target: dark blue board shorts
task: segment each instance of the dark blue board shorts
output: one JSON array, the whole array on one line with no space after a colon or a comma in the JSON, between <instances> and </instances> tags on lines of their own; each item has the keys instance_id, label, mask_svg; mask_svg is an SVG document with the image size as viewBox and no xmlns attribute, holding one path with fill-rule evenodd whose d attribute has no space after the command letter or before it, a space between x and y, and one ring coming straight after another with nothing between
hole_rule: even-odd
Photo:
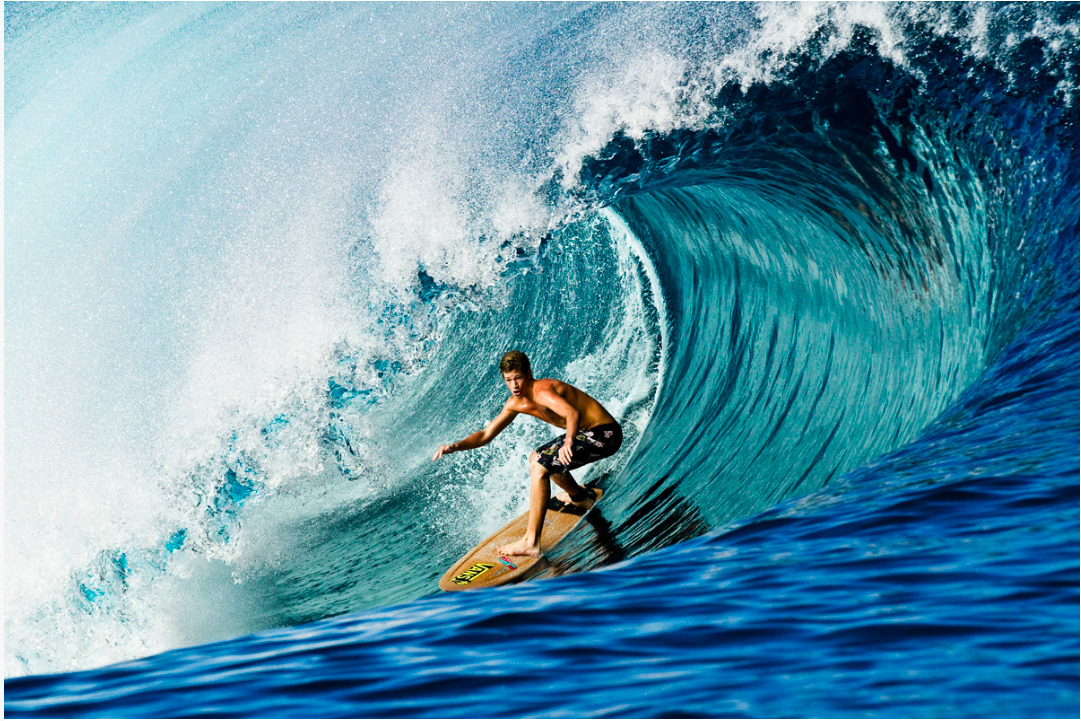
<instances>
[{"instance_id":1,"label":"dark blue board shorts","mask_svg":"<svg viewBox=\"0 0 1081 721\"><path fill-rule=\"evenodd\" d=\"M538 448L532 458L550 471L557 473L573 470L610 456L617 452L621 446L623 438L621 426L617 423L611 423L596 426L587 430L578 430L572 442L572 458L569 466L564 466L557 455L565 440L565 435L559 436Z\"/></svg>"}]
</instances>

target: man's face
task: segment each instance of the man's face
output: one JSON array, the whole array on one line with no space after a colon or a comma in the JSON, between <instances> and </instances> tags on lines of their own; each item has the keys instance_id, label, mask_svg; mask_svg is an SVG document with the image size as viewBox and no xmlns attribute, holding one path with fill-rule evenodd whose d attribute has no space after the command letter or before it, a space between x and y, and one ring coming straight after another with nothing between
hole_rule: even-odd
<instances>
[{"instance_id":1,"label":"man's face","mask_svg":"<svg viewBox=\"0 0 1081 721\"><path fill-rule=\"evenodd\" d=\"M529 380L521 371L510 371L502 374L508 388L513 395L517 397L521 397L523 391Z\"/></svg>"}]
</instances>

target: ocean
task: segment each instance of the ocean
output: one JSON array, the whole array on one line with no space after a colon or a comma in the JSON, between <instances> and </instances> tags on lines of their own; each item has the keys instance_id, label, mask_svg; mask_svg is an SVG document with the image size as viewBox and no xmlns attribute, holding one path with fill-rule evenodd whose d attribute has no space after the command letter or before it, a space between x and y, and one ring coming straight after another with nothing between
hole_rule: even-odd
<instances>
[{"instance_id":1,"label":"ocean","mask_svg":"<svg viewBox=\"0 0 1081 721\"><path fill-rule=\"evenodd\" d=\"M5 3L5 532L5 716L14 717L1076 717L1079 713L1081 574L1079 303L1078 3L90 3ZM562 378L596 397L625 427L623 449L577 475L605 490L605 499L526 583L489 590L441 594L437 579L467 550L527 507L528 453L557 431L523 416L486 447L432 462L434 450L488 424L506 398L497 361L510 348L527 352L537 376Z\"/></svg>"}]
</instances>

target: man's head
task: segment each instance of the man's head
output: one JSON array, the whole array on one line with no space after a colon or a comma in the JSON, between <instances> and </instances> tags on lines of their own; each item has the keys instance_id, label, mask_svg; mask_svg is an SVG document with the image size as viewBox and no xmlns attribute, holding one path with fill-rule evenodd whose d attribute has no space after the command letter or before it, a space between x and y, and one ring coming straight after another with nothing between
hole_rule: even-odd
<instances>
[{"instance_id":1,"label":"man's head","mask_svg":"<svg viewBox=\"0 0 1081 721\"><path fill-rule=\"evenodd\" d=\"M504 354L501 359L499 366L500 373L505 374L512 371L517 371L527 378L532 378L532 373L529 358L522 352L515 349Z\"/></svg>"},{"instance_id":2,"label":"man's head","mask_svg":"<svg viewBox=\"0 0 1081 721\"><path fill-rule=\"evenodd\" d=\"M501 373L511 393L516 396L521 395L523 388L533 380L530 363L526 355L520 351L515 350L506 353L502 356L499 367Z\"/></svg>"}]
</instances>

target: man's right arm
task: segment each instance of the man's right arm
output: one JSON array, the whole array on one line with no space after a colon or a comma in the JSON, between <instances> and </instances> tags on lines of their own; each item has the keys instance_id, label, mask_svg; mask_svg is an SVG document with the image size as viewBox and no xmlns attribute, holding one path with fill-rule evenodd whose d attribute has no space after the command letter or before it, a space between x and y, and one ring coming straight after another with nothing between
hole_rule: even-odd
<instances>
[{"instance_id":1,"label":"man's right arm","mask_svg":"<svg viewBox=\"0 0 1081 721\"><path fill-rule=\"evenodd\" d=\"M457 442L441 446L434 455L432 461L438 460L445 455L455 452L477 448L487 444L501 432L514 420L518 413L505 406L499 415L485 428Z\"/></svg>"}]
</instances>

